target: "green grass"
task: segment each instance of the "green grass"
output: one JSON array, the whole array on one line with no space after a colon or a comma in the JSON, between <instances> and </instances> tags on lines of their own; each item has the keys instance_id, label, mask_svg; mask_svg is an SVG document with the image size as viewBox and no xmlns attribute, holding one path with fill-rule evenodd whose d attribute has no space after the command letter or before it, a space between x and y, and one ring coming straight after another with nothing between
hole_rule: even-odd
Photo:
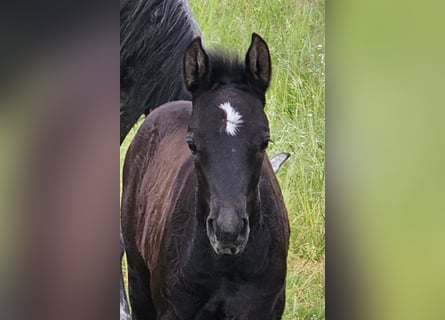
<instances>
[{"instance_id":1,"label":"green grass","mask_svg":"<svg viewBox=\"0 0 445 320\"><path fill-rule=\"evenodd\" d=\"M260 34L267 42L271 51L273 67L273 79L267 95L266 111L269 118L272 141L268 150L269 155L284 151L290 152L292 156L283 167L278 176L288 211L291 227L291 239L288 264L286 309L283 318L287 320L304 319L325 319L324 296L325 230L324 183L325 135L325 117L324 100L325 96L324 51L324 1L310 0L281 0L229 1L189 0L201 28L206 47L217 45L235 49L239 53L244 55L249 45L252 31ZM136 130L133 130L121 149L121 163L128 143Z\"/></svg>"}]
</instances>

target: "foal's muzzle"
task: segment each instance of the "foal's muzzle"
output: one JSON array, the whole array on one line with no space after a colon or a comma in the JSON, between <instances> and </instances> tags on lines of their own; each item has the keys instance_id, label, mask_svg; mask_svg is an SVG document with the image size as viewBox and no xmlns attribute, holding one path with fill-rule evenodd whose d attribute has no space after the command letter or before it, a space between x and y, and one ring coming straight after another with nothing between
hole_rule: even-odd
<instances>
[{"instance_id":1,"label":"foal's muzzle","mask_svg":"<svg viewBox=\"0 0 445 320\"><path fill-rule=\"evenodd\" d=\"M219 255L237 255L242 253L247 243L250 229L244 200L239 205L231 206L222 206L217 200L215 205L211 207L210 214L207 220L207 234L213 249Z\"/></svg>"}]
</instances>

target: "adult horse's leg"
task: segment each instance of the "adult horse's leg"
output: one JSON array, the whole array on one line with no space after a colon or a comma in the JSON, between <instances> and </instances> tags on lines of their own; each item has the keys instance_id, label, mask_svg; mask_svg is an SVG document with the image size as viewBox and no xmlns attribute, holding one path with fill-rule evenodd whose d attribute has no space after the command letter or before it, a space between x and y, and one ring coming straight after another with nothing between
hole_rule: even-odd
<instances>
[{"instance_id":1,"label":"adult horse's leg","mask_svg":"<svg viewBox=\"0 0 445 320\"><path fill-rule=\"evenodd\" d=\"M130 313L127 299L124 286L122 269L122 265L121 265L120 272L120 320L130 320L132 319ZM122 264L122 259L125 251L124 246L124 242L122 234L122 231L120 231L120 263Z\"/></svg>"}]
</instances>

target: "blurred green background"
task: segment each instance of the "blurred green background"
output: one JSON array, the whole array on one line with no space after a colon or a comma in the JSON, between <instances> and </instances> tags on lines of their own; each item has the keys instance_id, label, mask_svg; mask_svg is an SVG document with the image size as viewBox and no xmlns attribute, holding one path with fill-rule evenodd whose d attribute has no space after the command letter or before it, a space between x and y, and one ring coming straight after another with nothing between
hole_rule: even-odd
<instances>
[{"instance_id":1,"label":"blurred green background","mask_svg":"<svg viewBox=\"0 0 445 320\"><path fill-rule=\"evenodd\" d=\"M379 1L331 1L327 7L327 144L328 148L327 157L327 229L329 235L334 226L338 229L328 240L327 256L336 257L329 254L331 246L346 236L348 249L356 265L354 269L360 282L360 297L362 304L359 319L445 319L445 310L443 306L445 287L445 212L444 208L445 178L443 166L445 162L444 123L444 23L445 1ZM343 274L344 284L352 281L347 274ZM332 299L335 305L335 296L328 295L327 300Z\"/></svg>"}]
</instances>

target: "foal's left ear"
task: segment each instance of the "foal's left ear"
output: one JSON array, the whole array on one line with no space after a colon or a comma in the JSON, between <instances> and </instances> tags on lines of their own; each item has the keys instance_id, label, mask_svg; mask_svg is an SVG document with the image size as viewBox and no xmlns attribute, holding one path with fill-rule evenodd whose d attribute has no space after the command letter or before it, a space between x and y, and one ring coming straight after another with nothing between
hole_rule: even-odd
<instances>
[{"instance_id":1,"label":"foal's left ear","mask_svg":"<svg viewBox=\"0 0 445 320\"><path fill-rule=\"evenodd\" d=\"M246 56L246 67L247 69L260 86L262 90L266 91L269 85L271 77L271 60L269 50L267 44L258 34L254 33L252 35L252 40Z\"/></svg>"}]
</instances>

